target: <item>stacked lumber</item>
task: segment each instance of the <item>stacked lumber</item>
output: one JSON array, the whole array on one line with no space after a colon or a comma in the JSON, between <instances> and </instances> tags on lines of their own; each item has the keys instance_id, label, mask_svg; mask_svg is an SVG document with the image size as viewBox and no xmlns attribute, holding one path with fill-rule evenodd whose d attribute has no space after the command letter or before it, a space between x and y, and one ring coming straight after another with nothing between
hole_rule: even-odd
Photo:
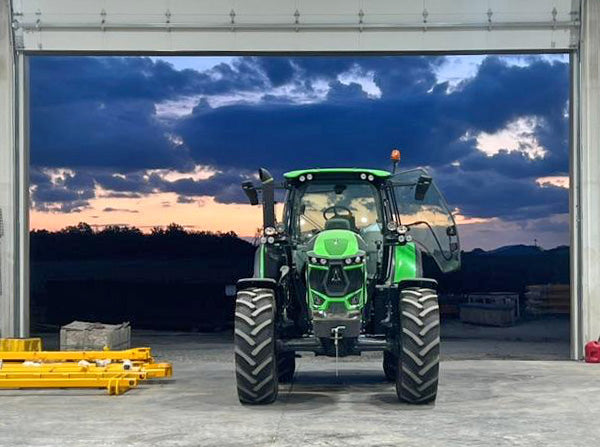
<instances>
[{"instance_id":1,"label":"stacked lumber","mask_svg":"<svg viewBox=\"0 0 600 447\"><path fill-rule=\"evenodd\" d=\"M569 314L570 310L570 286L567 284L548 284L544 285L529 285L525 294L526 300L526 311L533 315Z\"/></svg>"}]
</instances>

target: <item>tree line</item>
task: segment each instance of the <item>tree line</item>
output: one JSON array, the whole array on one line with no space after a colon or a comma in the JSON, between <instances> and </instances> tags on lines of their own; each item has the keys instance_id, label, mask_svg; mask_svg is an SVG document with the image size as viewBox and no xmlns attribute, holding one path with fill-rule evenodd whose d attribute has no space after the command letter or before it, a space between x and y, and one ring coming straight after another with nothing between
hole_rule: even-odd
<instances>
[{"instance_id":1,"label":"tree line","mask_svg":"<svg viewBox=\"0 0 600 447\"><path fill-rule=\"evenodd\" d=\"M107 226L101 229L95 229L89 224L83 222L73 226L68 226L58 231L34 230L30 232L31 257L33 261L133 257L137 258L152 257L168 258L205 256L216 257L252 255L254 249L253 245L237 236L234 231L224 232L196 231L189 230L174 222L166 227L153 227L148 234L133 226Z\"/></svg>"}]
</instances>

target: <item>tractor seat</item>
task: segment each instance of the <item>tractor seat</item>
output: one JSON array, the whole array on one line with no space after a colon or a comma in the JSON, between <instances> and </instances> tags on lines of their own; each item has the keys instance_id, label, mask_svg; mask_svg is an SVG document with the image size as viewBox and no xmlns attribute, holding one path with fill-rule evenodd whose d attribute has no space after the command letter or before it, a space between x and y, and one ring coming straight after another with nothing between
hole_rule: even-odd
<instances>
[{"instance_id":1,"label":"tractor seat","mask_svg":"<svg viewBox=\"0 0 600 447\"><path fill-rule=\"evenodd\" d=\"M358 231L356 227L354 217L349 216L347 217L333 217L325 222L325 230L337 229L341 229L348 230L356 232Z\"/></svg>"}]
</instances>

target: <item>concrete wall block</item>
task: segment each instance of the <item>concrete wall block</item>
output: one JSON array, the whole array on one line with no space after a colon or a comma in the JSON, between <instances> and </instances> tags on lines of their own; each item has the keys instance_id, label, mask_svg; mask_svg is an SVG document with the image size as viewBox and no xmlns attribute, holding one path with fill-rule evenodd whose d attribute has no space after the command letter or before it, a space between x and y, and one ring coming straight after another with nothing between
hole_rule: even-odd
<instances>
[{"instance_id":1,"label":"concrete wall block","mask_svg":"<svg viewBox=\"0 0 600 447\"><path fill-rule=\"evenodd\" d=\"M112 350L118 350L129 349L131 346L131 328L129 323L125 322L121 324L109 324L75 321L62 327L60 331L60 349L63 351L86 350L102 350L106 347Z\"/></svg>"}]
</instances>

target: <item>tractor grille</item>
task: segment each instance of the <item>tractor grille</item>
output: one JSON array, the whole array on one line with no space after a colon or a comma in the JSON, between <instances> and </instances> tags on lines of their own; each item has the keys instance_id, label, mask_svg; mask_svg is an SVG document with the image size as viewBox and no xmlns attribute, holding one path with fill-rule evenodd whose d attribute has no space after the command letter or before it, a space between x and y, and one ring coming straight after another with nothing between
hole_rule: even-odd
<instances>
[{"instance_id":1,"label":"tractor grille","mask_svg":"<svg viewBox=\"0 0 600 447\"><path fill-rule=\"evenodd\" d=\"M343 302L332 302L329 307L328 310L328 314L339 315L345 316L348 312Z\"/></svg>"},{"instance_id":2,"label":"tractor grille","mask_svg":"<svg viewBox=\"0 0 600 447\"><path fill-rule=\"evenodd\" d=\"M361 288L364 275L362 267L349 270L343 270L343 263L330 265L327 270L311 269L309 275L309 284L312 289L331 297L339 297Z\"/></svg>"}]
</instances>

